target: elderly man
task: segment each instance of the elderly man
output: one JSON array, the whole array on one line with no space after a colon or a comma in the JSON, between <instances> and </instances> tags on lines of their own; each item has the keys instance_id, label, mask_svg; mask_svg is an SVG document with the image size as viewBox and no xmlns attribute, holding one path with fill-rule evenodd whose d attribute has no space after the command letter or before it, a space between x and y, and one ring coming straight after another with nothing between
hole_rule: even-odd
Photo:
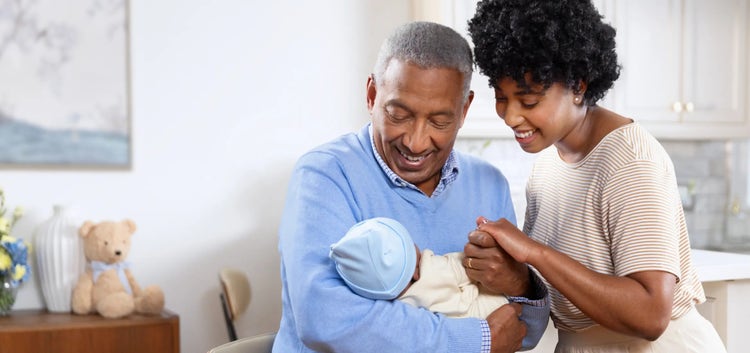
<instances>
[{"instance_id":1,"label":"elderly man","mask_svg":"<svg viewBox=\"0 0 750 353\"><path fill-rule=\"evenodd\" d=\"M279 235L283 292L283 313L273 352L513 352L520 348L534 347L547 325L549 311L545 288L527 267L507 257L498 262L493 282L507 283L502 289L514 304L503 306L484 319L468 318L450 318L399 302L364 298L351 291L338 274L328 257L330 245L343 236L352 225L367 218L386 217L396 219L410 229L415 244L439 253L462 251L478 215L515 220L507 181L501 172L486 162L453 149L457 134L463 123L473 97L470 87L473 63L471 50L466 40L450 28L433 23L415 22L400 27L383 43L372 75L367 78L366 98L371 121L358 132L342 136L307 153L298 161L291 178Z\"/></svg>"}]
</instances>

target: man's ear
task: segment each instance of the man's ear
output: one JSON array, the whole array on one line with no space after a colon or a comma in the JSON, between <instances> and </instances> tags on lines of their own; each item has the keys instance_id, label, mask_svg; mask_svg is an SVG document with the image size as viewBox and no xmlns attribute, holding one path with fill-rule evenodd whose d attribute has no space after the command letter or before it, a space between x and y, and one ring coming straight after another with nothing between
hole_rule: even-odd
<instances>
[{"instance_id":1,"label":"man's ear","mask_svg":"<svg viewBox=\"0 0 750 353\"><path fill-rule=\"evenodd\" d=\"M470 90L467 98L462 109L462 115L461 119L459 123L459 130L463 125L464 123L468 113L469 108L473 100L474 96L474 91Z\"/></svg>"},{"instance_id":2,"label":"man's ear","mask_svg":"<svg viewBox=\"0 0 750 353\"><path fill-rule=\"evenodd\" d=\"M367 109L371 112L374 106L374 103L377 92L376 82L375 81L374 74L370 74L367 79L366 90Z\"/></svg>"}]
</instances>

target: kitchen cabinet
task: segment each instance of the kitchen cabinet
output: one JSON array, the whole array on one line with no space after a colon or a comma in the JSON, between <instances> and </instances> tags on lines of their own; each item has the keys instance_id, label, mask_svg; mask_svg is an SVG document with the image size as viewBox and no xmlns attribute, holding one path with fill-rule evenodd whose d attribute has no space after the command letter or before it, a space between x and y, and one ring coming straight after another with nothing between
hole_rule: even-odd
<instances>
[{"instance_id":1,"label":"kitchen cabinet","mask_svg":"<svg viewBox=\"0 0 750 353\"><path fill-rule=\"evenodd\" d=\"M750 44L749 0L592 0L605 20L617 29L617 50L622 69L620 77L600 104L635 120L660 139L724 139L750 136L750 71L748 67ZM472 82L475 98L459 137L512 138L511 130L498 118L494 108L494 92L488 88L487 78L476 72ZM439 22L452 27L469 40L466 23L474 14L477 0L412 0L413 19Z\"/></svg>"},{"instance_id":2,"label":"kitchen cabinet","mask_svg":"<svg viewBox=\"0 0 750 353\"><path fill-rule=\"evenodd\" d=\"M706 302L698 306L699 312L713 324L726 346L728 353L736 353L747 352L747 347L750 347L750 337L747 333L747 326L750 321L750 302L746 299L750 297L750 255L700 250L693 250L693 262L703 286L707 298Z\"/></svg>"},{"instance_id":3,"label":"kitchen cabinet","mask_svg":"<svg viewBox=\"0 0 750 353\"><path fill-rule=\"evenodd\" d=\"M748 101L748 4L747 0L607 0L599 2L617 30L617 50L622 69L620 78L616 82L608 104L614 111L638 121L656 136L663 139L688 139L750 137Z\"/></svg>"}]
</instances>

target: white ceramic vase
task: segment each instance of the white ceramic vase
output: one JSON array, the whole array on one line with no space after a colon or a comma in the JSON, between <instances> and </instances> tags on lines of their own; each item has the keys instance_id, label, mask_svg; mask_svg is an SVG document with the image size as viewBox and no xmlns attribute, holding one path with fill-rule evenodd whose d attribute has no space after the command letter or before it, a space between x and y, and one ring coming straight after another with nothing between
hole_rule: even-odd
<instances>
[{"instance_id":1,"label":"white ceramic vase","mask_svg":"<svg viewBox=\"0 0 750 353\"><path fill-rule=\"evenodd\" d=\"M40 281L43 295L48 311L53 312L71 312L71 297L72 291L80 275L84 272L86 263L82 241L78 234L79 225L68 213L66 207L59 205L54 205L52 217L40 224L37 228L35 234L35 249L37 261L37 271Z\"/></svg>"}]
</instances>

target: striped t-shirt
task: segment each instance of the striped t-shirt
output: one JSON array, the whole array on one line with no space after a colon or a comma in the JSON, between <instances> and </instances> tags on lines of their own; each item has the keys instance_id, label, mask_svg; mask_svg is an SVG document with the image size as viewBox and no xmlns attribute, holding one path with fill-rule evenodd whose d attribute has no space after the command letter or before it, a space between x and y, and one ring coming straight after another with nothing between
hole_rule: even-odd
<instances>
[{"instance_id":1,"label":"striped t-shirt","mask_svg":"<svg viewBox=\"0 0 750 353\"><path fill-rule=\"evenodd\" d=\"M579 163L566 163L559 157L556 148L549 148L541 153L535 164L527 185L527 208L524 231L534 239L568 255L588 268L599 273L616 276L625 276L636 272L654 270L670 272L678 277L673 301L672 318L680 317L694 305L705 300L703 290L691 262L690 245L672 162L660 144L638 124L630 123L611 132ZM579 331L596 324L545 280L550 290L551 312L557 328L566 331Z\"/></svg>"}]
</instances>

